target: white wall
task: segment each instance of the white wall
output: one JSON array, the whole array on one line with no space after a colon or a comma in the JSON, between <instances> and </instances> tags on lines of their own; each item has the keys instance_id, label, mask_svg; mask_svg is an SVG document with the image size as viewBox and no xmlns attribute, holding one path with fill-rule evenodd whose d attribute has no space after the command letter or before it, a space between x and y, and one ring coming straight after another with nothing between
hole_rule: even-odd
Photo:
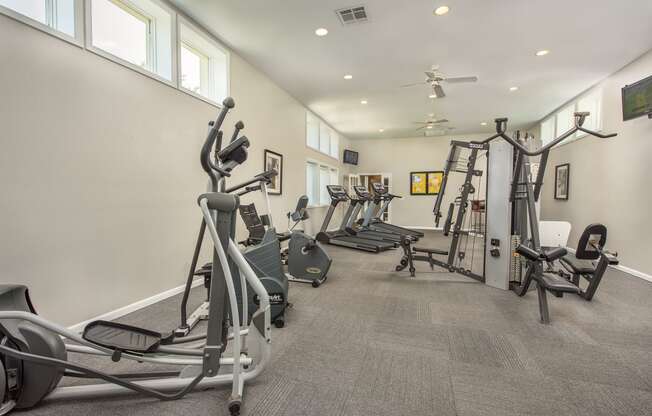
<instances>
[{"instance_id":1,"label":"white wall","mask_svg":"<svg viewBox=\"0 0 652 416\"><path fill-rule=\"evenodd\" d=\"M450 150L450 140L480 140L487 137L480 135L468 135L459 137L453 136L404 138L369 139L352 141L353 148L360 153L357 173L389 173L392 177L392 193L397 194L403 197L392 202L391 215L391 222L398 225L430 228L435 226L434 221L433 209L436 197L432 196L410 195L410 172L444 170L446 159ZM459 173L452 173L449 177L449 181L442 209L444 217L448 211L448 205L459 193L459 188L463 182L464 175ZM483 169L486 164L486 158L479 158L476 169ZM482 178L482 188L486 187L486 178ZM443 227L443 219L439 226Z\"/></svg>"},{"instance_id":2,"label":"white wall","mask_svg":"<svg viewBox=\"0 0 652 416\"><path fill-rule=\"evenodd\" d=\"M622 122L621 87L652 75L652 50L606 79L594 88L602 91L603 131L609 133L619 133L615 139L600 139L590 136L559 147L551 151L542 198L542 219L569 221L573 225L569 245L575 247L582 231L589 223L600 222L608 227L608 239L607 244L610 249L618 251L621 264L652 275L652 249L650 211L652 196L650 192L650 169L652 165L652 121L646 117ZM555 166L564 163L570 163L569 201L561 201L553 199Z\"/></svg>"},{"instance_id":3,"label":"white wall","mask_svg":"<svg viewBox=\"0 0 652 416\"><path fill-rule=\"evenodd\" d=\"M201 217L195 198L205 190L207 179L198 162L200 147L205 137L207 122L215 117L219 109L168 86L4 16L0 15L0 149L0 182L3 195L0 201L0 268L3 282L29 285L37 310L46 317L68 325L101 314L184 283ZM337 161L305 147L305 108L237 55L231 54L231 93L237 105L225 126L241 119L247 124L244 132L252 141L249 160L233 175L232 184L263 170L263 149L269 149L285 155L283 195L271 197L274 217L281 230L285 228L284 214L295 206L297 197L305 192L305 161L307 157L338 165ZM313 223L320 223L324 209L313 210ZM341 148L347 147L347 140L342 138Z\"/></svg>"}]
</instances>

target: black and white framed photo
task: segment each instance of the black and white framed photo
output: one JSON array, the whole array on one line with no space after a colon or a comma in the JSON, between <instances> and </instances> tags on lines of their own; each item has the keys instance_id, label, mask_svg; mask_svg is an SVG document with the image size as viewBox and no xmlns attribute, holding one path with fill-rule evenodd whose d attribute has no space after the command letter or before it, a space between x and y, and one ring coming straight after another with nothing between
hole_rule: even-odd
<instances>
[{"instance_id":1,"label":"black and white framed photo","mask_svg":"<svg viewBox=\"0 0 652 416\"><path fill-rule=\"evenodd\" d=\"M277 171L277 175L272 178L271 182L268 186L268 193L274 195L282 195L283 162L283 156L280 154L267 149L264 149L264 170L267 171L273 169Z\"/></svg>"},{"instance_id":2,"label":"black and white framed photo","mask_svg":"<svg viewBox=\"0 0 652 416\"><path fill-rule=\"evenodd\" d=\"M570 164L563 164L555 166L555 191L554 198L558 200L568 200L569 194L569 178Z\"/></svg>"}]
</instances>

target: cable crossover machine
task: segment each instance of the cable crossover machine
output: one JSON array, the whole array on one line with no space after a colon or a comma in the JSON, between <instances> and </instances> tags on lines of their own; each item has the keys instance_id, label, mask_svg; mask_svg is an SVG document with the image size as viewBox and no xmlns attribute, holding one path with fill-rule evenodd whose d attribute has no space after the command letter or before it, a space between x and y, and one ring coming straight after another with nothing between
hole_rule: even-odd
<instances>
[{"instance_id":1,"label":"cable crossover machine","mask_svg":"<svg viewBox=\"0 0 652 416\"><path fill-rule=\"evenodd\" d=\"M475 142L452 141L442 180L441 189L435 202L434 213L437 227L442 216L441 211L446 189L450 182L452 173L463 173L464 177L459 194L450 204L443 229L446 236L451 235L449 250L413 247L408 239L401 243L405 253L395 270L399 271L408 267L413 277L415 273L414 261L422 261L471 278L496 288L513 291L519 296L525 296L531 288L536 288L541 323L550 323L550 317L547 294L562 297L567 293L582 295L582 291L574 281L547 269L544 264L551 264L567 255L568 251L563 247L541 247L537 206L541 193L545 171L551 149L579 132L603 139L615 137L616 134L602 134L583 127L589 112L575 112L573 127L540 148L534 150L532 136L517 132L513 137L507 134L507 118L495 119L496 133L483 141ZM486 186L482 188L483 169L478 169L478 160L481 154L486 157ZM475 221L470 219L469 211L480 218ZM480 239L481 251L475 247L476 239ZM477 250L481 252L479 261L473 258ZM460 157L463 150L468 152L466 159ZM538 162L530 160L538 156ZM486 199L480 199L483 191ZM472 246L469 252L469 238ZM482 266L473 268L479 262ZM439 255L441 260L432 256Z\"/></svg>"},{"instance_id":2,"label":"cable crossover machine","mask_svg":"<svg viewBox=\"0 0 652 416\"><path fill-rule=\"evenodd\" d=\"M396 266L396 271L401 271L407 267L411 276L415 277L416 269L413 262L418 261L427 262L433 270L437 266L484 283L484 238L486 221L484 217L485 200L481 199L486 193L482 180L486 166L479 166L481 161L485 159L489 148L487 144L453 140L446 162L439 191L433 209L436 227L440 226L444 197L451 178L456 174L463 174L463 181L459 188L459 195L450 203L443 228L443 235L451 238L448 250L412 246L411 240L405 239L400 243L404 253L399 265ZM443 256L441 258L432 257L433 255Z\"/></svg>"}]
</instances>

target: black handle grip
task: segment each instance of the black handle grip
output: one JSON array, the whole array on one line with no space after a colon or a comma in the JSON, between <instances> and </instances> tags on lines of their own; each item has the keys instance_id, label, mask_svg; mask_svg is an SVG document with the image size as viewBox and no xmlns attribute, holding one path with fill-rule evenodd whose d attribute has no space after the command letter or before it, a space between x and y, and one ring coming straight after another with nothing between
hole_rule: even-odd
<instances>
[{"instance_id":1,"label":"black handle grip","mask_svg":"<svg viewBox=\"0 0 652 416\"><path fill-rule=\"evenodd\" d=\"M223 212L233 212L238 208L239 204L239 199L236 195L217 192L213 192L200 195L198 199L199 204L202 200L206 200L208 208L211 210L215 210Z\"/></svg>"},{"instance_id":2,"label":"black handle grip","mask_svg":"<svg viewBox=\"0 0 652 416\"><path fill-rule=\"evenodd\" d=\"M240 132L244 127L244 123L242 121L238 121L235 125L235 129L231 138L230 143L234 142L237 138L237 137Z\"/></svg>"},{"instance_id":3,"label":"black handle grip","mask_svg":"<svg viewBox=\"0 0 652 416\"><path fill-rule=\"evenodd\" d=\"M214 129L219 130L227 114L235 105L234 98L228 97L224 99L222 108L215 121L212 127Z\"/></svg>"}]
</instances>

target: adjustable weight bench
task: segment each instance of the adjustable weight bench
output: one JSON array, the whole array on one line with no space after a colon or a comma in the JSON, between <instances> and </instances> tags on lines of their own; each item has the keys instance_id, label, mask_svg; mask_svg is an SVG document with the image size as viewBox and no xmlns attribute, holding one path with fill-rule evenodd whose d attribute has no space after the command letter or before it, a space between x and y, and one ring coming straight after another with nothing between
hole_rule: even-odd
<instances>
[{"instance_id":1,"label":"adjustable weight bench","mask_svg":"<svg viewBox=\"0 0 652 416\"><path fill-rule=\"evenodd\" d=\"M423 261L428 263L433 271L435 265L439 265L432 256L434 255L448 256L448 251L436 249L419 247L411 247L412 240L408 238L403 238L401 241L401 246L404 252L404 254L400 261L400 264L396 266L395 271L401 271L408 267L410 272L411 277L415 277L416 270L414 266L414 261Z\"/></svg>"}]
</instances>

